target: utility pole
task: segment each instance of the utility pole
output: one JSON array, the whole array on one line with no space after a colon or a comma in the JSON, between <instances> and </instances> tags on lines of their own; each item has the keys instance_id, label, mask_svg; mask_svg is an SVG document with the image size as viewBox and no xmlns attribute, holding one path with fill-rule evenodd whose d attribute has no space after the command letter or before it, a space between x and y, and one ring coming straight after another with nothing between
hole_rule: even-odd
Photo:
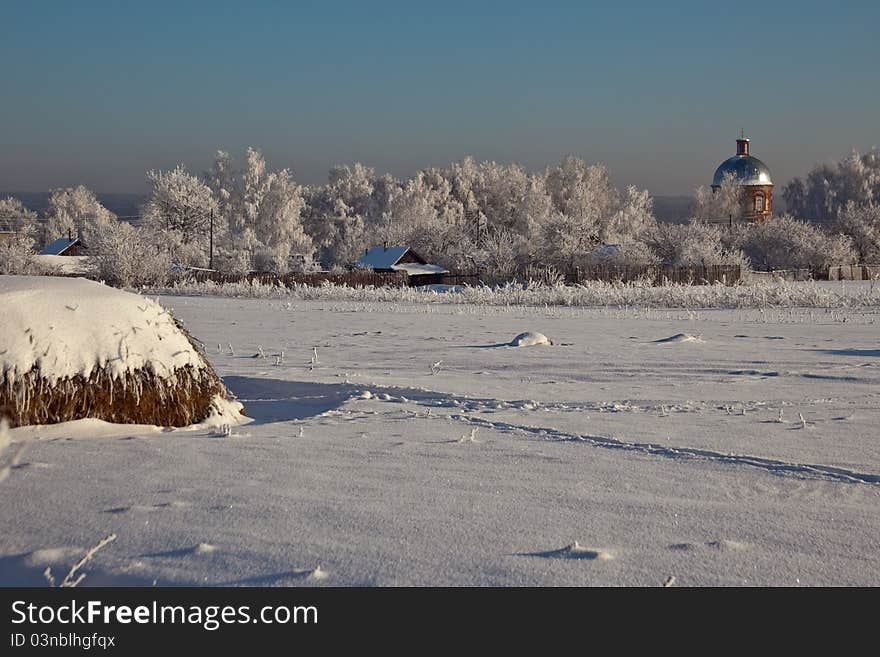
<instances>
[{"instance_id":1,"label":"utility pole","mask_svg":"<svg viewBox=\"0 0 880 657\"><path fill-rule=\"evenodd\" d=\"M213 270L213 236L214 216L214 212L212 208L210 215L209 242L209 269Z\"/></svg>"}]
</instances>

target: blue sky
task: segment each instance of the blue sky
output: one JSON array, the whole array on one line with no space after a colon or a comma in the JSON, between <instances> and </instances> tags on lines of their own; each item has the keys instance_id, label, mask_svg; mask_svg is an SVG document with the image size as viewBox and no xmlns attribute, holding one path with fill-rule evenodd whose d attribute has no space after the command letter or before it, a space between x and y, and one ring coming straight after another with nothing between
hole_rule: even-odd
<instances>
[{"instance_id":1,"label":"blue sky","mask_svg":"<svg viewBox=\"0 0 880 657\"><path fill-rule=\"evenodd\" d=\"M470 153L476 158L518 162L537 170L569 153L607 164L616 183L636 184L656 194L684 194L709 181L716 165L734 152L734 140L742 126L752 139L752 151L769 165L778 186L819 162L878 145L880 3L777 2L749 3L697 2L447 2L81 2L5 0L0 8L4 31L0 52L3 92L0 104L0 190L35 191L81 182L101 192L145 190L144 171L183 163L198 172L206 168L218 147L239 155L248 144L262 149L273 167L290 166L301 182L323 182L330 165L358 161L403 177L423 166L445 165Z\"/></svg>"}]
</instances>

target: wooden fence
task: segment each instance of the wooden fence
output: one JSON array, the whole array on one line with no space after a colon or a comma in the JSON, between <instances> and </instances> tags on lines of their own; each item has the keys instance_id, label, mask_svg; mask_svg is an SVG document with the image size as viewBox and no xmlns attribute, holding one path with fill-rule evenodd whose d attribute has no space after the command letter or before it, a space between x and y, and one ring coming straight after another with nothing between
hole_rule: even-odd
<instances>
[{"instance_id":1,"label":"wooden fence","mask_svg":"<svg viewBox=\"0 0 880 657\"><path fill-rule=\"evenodd\" d=\"M281 284L289 287L295 284L317 287L326 284L344 285L351 287L364 287L368 286L383 287L406 287L410 285L406 272L392 272L356 271L339 273L323 272L277 274L265 272L232 273L198 269L186 271L186 277L197 282L210 281L217 283L258 282L264 284Z\"/></svg>"},{"instance_id":2,"label":"wooden fence","mask_svg":"<svg viewBox=\"0 0 880 657\"><path fill-rule=\"evenodd\" d=\"M835 265L824 268L806 269L771 270L767 271L757 270L748 272L744 275L744 279L750 282L765 280L800 281L818 280L843 281L880 280L880 265L856 264L849 264L845 265Z\"/></svg>"},{"instance_id":3,"label":"wooden fence","mask_svg":"<svg viewBox=\"0 0 880 657\"><path fill-rule=\"evenodd\" d=\"M676 267L655 265L633 267L597 265L583 268L578 267L566 273L566 282L578 284L589 281L624 282L644 281L654 285L668 283L698 285L721 283L730 285L742 280L742 268L738 266L723 266L719 265L692 267Z\"/></svg>"},{"instance_id":4,"label":"wooden fence","mask_svg":"<svg viewBox=\"0 0 880 657\"><path fill-rule=\"evenodd\" d=\"M433 284L446 285L479 285L485 281L500 282L476 273L452 272L448 273L410 276L403 272L389 272L357 271L338 273L327 272L278 274L264 272L230 273L198 269L193 269L186 272L186 277L195 281L211 281L217 283L235 283L245 281L254 281L265 284L272 283L288 286L297 285L318 286L328 283L353 287L403 287ZM575 284L598 280L610 282L626 282L643 281L653 284L673 283L682 284L712 284L716 283L733 284L741 280L743 273L738 266L676 267L655 266L628 267L595 266L587 268L575 268L562 274L566 283Z\"/></svg>"},{"instance_id":5,"label":"wooden fence","mask_svg":"<svg viewBox=\"0 0 880 657\"><path fill-rule=\"evenodd\" d=\"M827 280L876 280L880 279L880 265L873 265L861 264L859 265L849 265L833 266L828 268Z\"/></svg>"}]
</instances>

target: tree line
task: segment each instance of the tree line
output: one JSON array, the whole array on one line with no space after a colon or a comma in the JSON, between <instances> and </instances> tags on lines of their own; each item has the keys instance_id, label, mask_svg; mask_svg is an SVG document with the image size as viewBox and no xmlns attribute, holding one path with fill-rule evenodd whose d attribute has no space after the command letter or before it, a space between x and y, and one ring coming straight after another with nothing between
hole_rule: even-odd
<instances>
[{"instance_id":1,"label":"tree line","mask_svg":"<svg viewBox=\"0 0 880 657\"><path fill-rule=\"evenodd\" d=\"M339 270L352 267L364 250L376 244L404 244L451 270L482 273L484 279L501 281L533 275L536 268L559 272L596 265L645 266L655 264L678 266L738 265L760 269L819 269L830 265L880 261L880 155L876 149L813 168L804 179L795 179L781 192L790 213L761 224L734 223L728 227L716 221L740 214L735 181L729 178L714 192L705 187L696 190L690 220L682 225L657 223L648 191L631 186L618 190L604 166L570 156L540 172L530 172L517 164L478 162L469 157L443 168L428 168L403 181L358 163L332 168L324 185L299 185L289 169L272 170L259 150L248 148L239 164L226 152L218 150L208 171L195 175L181 165L167 171L151 171L147 175L151 190L137 226L118 220L83 186L52 190L44 220L43 242L72 234L82 236L103 278L124 285L164 283L172 271L209 266L225 272ZM41 240L36 216L16 198L0 199L0 218L13 236L0 244L0 272L22 271L34 265L28 255Z\"/></svg>"}]
</instances>

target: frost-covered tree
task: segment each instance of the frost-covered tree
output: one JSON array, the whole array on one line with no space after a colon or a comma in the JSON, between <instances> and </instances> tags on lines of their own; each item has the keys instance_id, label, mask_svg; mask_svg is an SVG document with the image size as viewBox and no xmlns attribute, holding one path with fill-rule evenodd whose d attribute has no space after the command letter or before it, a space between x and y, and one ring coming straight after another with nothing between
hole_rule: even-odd
<instances>
[{"instance_id":1,"label":"frost-covered tree","mask_svg":"<svg viewBox=\"0 0 880 657\"><path fill-rule=\"evenodd\" d=\"M24 206L20 199L10 196L0 200L0 230L12 232L18 232L24 230L32 230L36 228L37 214Z\"/></svg>"},{"instance_id":2,"label":"frost-covered tree","mask_svg":"<svg viewBox=\"0 0 880 657\"><path fill-rule=\"evenodd\" d=\"M104 223L114 221L117 217L102 205L97 199L94 193L82 185L74 187L51 189L48 205L47 215L46 242L70 235L76 236L86 233Z\"/></svg>"},{"instance_id":3,"label":"frost-covered tree","mask_svg":"<svg viewBox=\"0 0 880 657\"><path fill-rule=\"evenodd\" d=\"M661 261L645 242L634 240L629 240L621 243L607 245L599 248L581 258L579 264L587 267L600 265L615 268L638 268L657 264Z\"/></svg>"},{"instance_id":4,"label":"frost-covered tree","mask_svg":"<svg viewBox=\"0 0 880 657\"><path fill-rule=\"evenodd\" d=\"M271 175L264 157L260 151L249 146L246 151L245 164L241 174L241 199L240 203L241 215L236 223L236 229L240 226L250 226L256 231L256 226L260 219L260 208L263 199L268 192L271 182Z\"/></svg>"},{"instance_id":5,"label":"frost-covered tree","mask_svg":"<svg viewBox=\"0 0 880 657\"><path fill-rule=\"evenodd\" d=\"M880 203L880 149L875 148L864 154L855 152L835 163L818 165L809 171L804 179L795 178L783 189L783 196L788 211L796 216L829 224L835 221L839 212L851 202L857 205L869 203Z\"/></svg>"},{"instance_id":6,"label":"frost-covered tree","mask_svg":"<svg viewBox=\"0 0 880 657\"><path fill-rule=\"evenodd\" d=\"M0 241L0 274L13 274L24 275L36 273L37 267L34 257L34 250L33 227L24 227L7 238Z\"/></svg>"},{"instance_id":7,"label":"frost-covered tree","mask_svg":"<svg viewBox=\"0 0 880 657\"><path fill-rule=\"evenodd\" d=\"M301 270L309 269L312 265L315 249L310 236L305 232L302 220L302 213L305 205L301 188L293 179L289 171L285 169L270 175L269 186L258 207L254 229L255 235L260 245L256 255L255 265L260 269L280 273L284 273L292 269Z\"/></svg>"},{"instance_id":8,"label":"frost-covered tree","mask_svg":"<svg viewBox=\"0 0 880 657\"><path fill-rule=\"evenodd\" d=\"M620 259L629 257L633 266L649 263L653 257L647 248L640 246L656 223L652 211L652 202L647 192L630 186L622 195L612 184L606 169L600 165L588 165L578 158L568 157L559 165L547 170L545 184L553 209L549 217L540 224L535 235L536 255L540 260L561 270L594 264L605 255L613 253L619 264ZM615 245L615 249L599 249L604 245Z\"/></svg>"},{"instance_id":9,"label":"frost-covered tree","mask_svg":"<svg viewBox=\"0 0 880 657\"><path fill-rule=\"evenodd\" d=\"M375 223L383 212L387 197L383 192L387 189L389 176L384 181L377 180L374 170L356 162L353 166L343 165L331 169L327 185L305 189L306 207L304 211L304 227L318 248L318 259L327 266L351 266L363 251L370 246L367 226ZM391 185L396 187L397 183L391 179Z\"/></svg>"},{"instance_id":10,"label":"frost-covered tree","mask_svg":"<svg viewBox=\"0 0 880 657\"><path fill-rule=\"evenodd\" d=\"M98 276L109 284L122 287L128 287L148 285L164 285L168 280L172 266L172 253L161 240L162 236L146 228L136 228L125 222L108 222L92 235L90 245L90 259Z\"/></svg>"},{"instance_id":11,"label":"frost-covered tree","mask_svg":"<svg viewBox=\"0 0 880 657\"><path fill-rule=\"evenodd\" d=\"M582 214L573 216L554 211L549 218L540 226L536 239L537 247L534 260L557 268L570 270L577 266L600 245L597 222L590 217Z\"/></svg>"},{"instance_id":12,"label":"frost-covered tree","mask_svg":"<svg viewBox=\"0 0 880 657\"><path fill-rule=\"evenodd\" d=\"M788 215L770 218L767 222L735 226L733 231L723 231L723 238L729 247L742 250L755 270L783 269L821 269L832 265L851 264L857 262L858 256L849 238L843 235L833 235L812 224L798 220Z\"/></svg>"},{"instance_id":13,"label":"frost-covered tree","mask_svg":"<svg viewBox=\"0 0 880 657\"><path fill-rule=\"evenodd\" d=\"M548 170L546 176L546 187L556 211L578 221L582 226L593 225L594 241L598 244L640 239L655 223L652 211L652 201L646 191L630 186L622 195L612 184L606 168L601 165L588 165L581 159L569 156L559 165Z\"/></svg>"},{"instance_id":14,"label":"frost-covered tree","mask_svg":"<svg viewBox=\"0 0 880 657\"><path fill-rule=\"evenodd\" d=\"M243 169L237 172L233 170L231 160L225 152L219 152L207 177L209 186L221 200L220 206L228 231L218 248L217 264L222 269L229 271L249 271L254 269L282 273L292 270L312 267L315 250L311 236L305 231L303 220L305 205L302 187L295 182L289 170L271 171L259 149L247 148Z\"/></svg>"},{"instance_id":15,"label":"frost-covered tree","mask_svg":"<svg viewBox=\"0 0 880 657\"><path fill-rule=\"evenodd\" d=\"M634 186L629 186L620 198L619 204L615 212L608 217L608 219L600 222L601 228L600 237L604 243L624 243L643 240L656 225L656 220L653 215L653 202L647 190L640 190Z\"/></svg>"},{"instance_id":16,"label":"frost-covered tree","mask_svg":"<svg viewBox=\"0 0 880 657\"><path fill-rule=\"evenodd\" d=\"M488 228L489 221L483 210L475 192L478 187L478 179L480 175L480 167L471 155L458 162L454 163L443 173L450 182L453 197L461 203L463 215L462 220L462 229L475 238L485 233Z\"/></svg>"},{"instance_id":17,"label":"frost-covered tree","mask_svg":"<svg viewBox=\"0 0 880 657\"><path fill-rule=\"evenodd\" d=\"M722 265L748 267L748 262L741 250L726 245L723 239L723 232L718 227L703 223L696 222L687 224L658 224L648 239L648 244L663 265L679 267L693 267Z\"/></svg>"},{"instance_id":18,"label":"frost-covered tree","mask_svg":"<svg viewBox=\"0 0 880 657\"><path fill-rule=\"evenodd\" d=\"M568 156L558 166L548 169L546 176L546 186L555 210L582 226L594 225L594 241L599 242L603 223L619 208L619 193L613 185L604 166L600 165L588 165L580 158Z\"/></svg>"},{"instance_id":19,"label":"frost-covered tree","mask_svg":"<svg viewBox=\"0 0 880 657\"><path fill-rule=\"evenodd\" d=\"M851 201L839 211L834 229L850 237L861 262L871 264L880 263L880 202L876 203L872 202L860 204Z\"/></svg>"},{"instance_id":20,"label":"frost-covered tree","mask_svg":"<svg viewBox=\"0 0 880 657\"><path fill-rule=\"evenodd\" d=\"M400 188L392 193L382 217L378 224L376 233L378 241L390 244L407 244L426 253L433 253L442 249L441 245L437 244L437 239L441 231L441 221L437 211L436 200L423 172L419 173Z\"/></svg>"},{"instance_id":21,"label":"frost-covered tree","mask_svg":"<svg viewBox=\"0 0 880 657\"><path fill-rule=\"evenodd\" d=\"M518 210L529 189L529 176L523 167L517 164L501 164L494 162L484 162L477 167L475 176L470 183L470 190L479 212L486 220L486 229L511 230L522 235L528 230L528 226L519 222L524 217Z\"/></svg>"},{"instance_id":22,"label":"frost-covered tree","mask_svg":"<svg viewBox=\"0 0 880 657\"><path fill-rule=\"evenodd\" d=\"M219 149L215 154L212 165L204 177L206 183L211 190L217 203L218 224L223 228L224 234L215 239L215 248L214 267L224 272L237 273L245 273L253 269L253 253L257 245L253 228L246 225L243 207L243 192L240 172L235 170L232 158L228 152Z\"/></svg>"},{"instance_id":23,"label":"frost-covered tree","mask_svg":"<svg viewBox=\"0 0 880 657\"><path fill-rule=\"evenodd\" d=\"M215 154L211 168L204 176L205 182L212 192L217 205L217 214L221 224L225 227L230 225L236 211L235 204L238 199L236 174L233 165L231 156L226 151L218 150Z\"/></svg>"},{"instance_id":24,"label":"frost-covered tree","mask_svg":"<svg viewBox=\"0 0 880 657\"><path fill-rule=\"evenodd\" d=\"M473 250L473 264L486 271L499 280L506 280L514 276L517 271L525 264L522 255L522 236L508 229L493 229L482 242L481 248Z\"/></svg>"},{"instance_id":25,"label":"frost-covered tree","mask_svg":"<svg viewBox=\"0 0 880 657\"><path fill-rule=\"evenodd\" d=\"M210 187L200 178L188 172L182 164L169 171L150 171L147 176L152 188L150 195L143 209L143 226L153 239L170 253L172 260L182 266L207 266L209 259L210 224L213 214L215 239L219 239L225 230L217 212L217 202Z\"/></svg>"},{"instance_id":26,"label":"frost-covered tree","mask_svg":"<svg viewBox=\"0 0 880 657\"><path fill-rule=\"evenodd\" d=\"M516 232L530 240L548 220L553 211L553 203L547 191L545 177L540 175L532 175L529 179L523 194L520 198L514 210L512 226Z\"/></svg>"},{"instance_id":27,"label":"frost-covered tree","mask_svg":"<svg viewBox=\"0 0 880 657\"><path fill-rule=\"evenodd\" d=\"M734 173L727 172L716 190L702 185L696 190L692 214L695 221L710 223L725 223L741 219L744 215L744 206L742 200L741 188Z\"/></svg>"}]
</instances>

